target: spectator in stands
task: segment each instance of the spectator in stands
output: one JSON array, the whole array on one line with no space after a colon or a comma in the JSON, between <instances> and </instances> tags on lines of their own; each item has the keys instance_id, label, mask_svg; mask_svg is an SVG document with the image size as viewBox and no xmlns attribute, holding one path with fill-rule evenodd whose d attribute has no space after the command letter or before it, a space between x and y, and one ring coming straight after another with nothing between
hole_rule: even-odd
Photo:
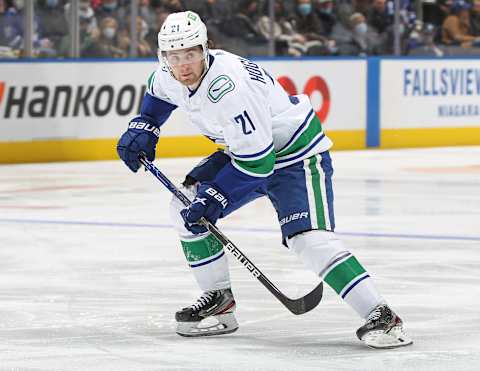
<instances>
[{"instance_id":1,"label":"spectator in stands","mask_svg":"<svg viewBox=\"0 0 480 371\"><path fill-rule=\"evenodd\" d=\"M417 21L414 28L411 31L406 41L406 54L409 55L426 56L430 56L441 57L445 55L445 51L439 46L435 42L434 35L435 37L435 26L431 24Z\"/></svg>"},{"instance_id":2,"label":"spectator in stands","mask_svg":"<svg viewBox=\"0 0 480 371\"><path fill-rule=\"evenodd\" d=\"M100 22L100 35L90 46L83 51L83 56L87 57L104 58L123 58L127 56L128 41L124 37L119 35L118 22L113 17L104 17Z\"/></svg>"},{"instance_id":3,"label":"spectator in stands","mask_svg":"<svg viewBox=\"0 0 480 371\"><path fill-rule=\"evenodd\" d=\"M235 14L220 28L230 36L245 40L251 42L264 42L267 40L264 35L259 32L256 26L256 23L259 19L259 6L260 4L258 0L243 0L238 3Z\"/></svg>"},{"instance_id":4,"label":"spectator in stands","mask_svg":"<svg viewBox=\"0 0 480 371\"><path fill-rule=\"evenodd\" d=\"M273 26L273 35L276 46L276 54L282 55L299 56L307 54L309 45L308 45L306 37L299 33L288 19L285 10L283 0L275 0L274 4L275 14L275 20ZM267 1L263 7L262 15L257 22L257 27L260 33L268 40L270 39L270 29L269 6Z\"/></svg>"},{"instance_id":5,"label":"spectator in stands","mask_svg":"<svg viewBox=\"0 0 480 371\"><path fill-rule=\"evenodd\" d=\"M370 0L352 0L350 1L343 1L338 3L336 7L338 19L346 28L350 28L350 17L355 13L362 13L366 18L370 4Z\"/></svg>"},{"instance_id":6,"label":"spectator in stands","mask_svg":"<svg viewBox=\"0 0 480 371\"><path fill-rule=\"evenodd\" d=\"M12 30L8 24L9 19L8 18L6 2L5 0L0 0L0 59L7 58L13 58L17 57L17 51L10 47L10 34Z\"/></svg>"},{"instance_id":7,"label":"spectator in stands","mask_svg":"<svg viewBox=\"0 0 480 371\"><path fill-rule=\"evenodd\" d=\"M7 17L6 12L7 11L6 6L5 0L0 0L0 48L1 46L5 47L8 43L7 36L5 32L6 24Z\"/></svg>"},{"instance_id":8,"label":"spectator in stands","mask_svg":"<svg viewBox=\"0 0 480 371\"><path fill-rule=\"evenodd\" d=\"M170 13L166 9L162 7L155 8L155 23L153 28L150 28L145 38L149 45L151 50L156 54L158 46L158 33L166 18Z\"/></svg>"},{"instance_id":9,"label":"spectator in stands","mask_svg":"<svg viewBox=\"0 0 480 371\"><path fill-rule=\"evenodd\" d=\"M95 17L94 11L89 0L80 0L79 7L79 26L80 52L80 56L83 56L83 51L89 48L92 44L99 36L99 31L97 21ZM60 52L63 55L68 55L71 41L70 37L64 37L61 43ZM65 12L65 16L69 24L71 23L71 10L70 3L67 3L64 8Z\"/></svg>"},{"instance_id":10,"label":"spectator in stands","mask_svg":"<svg viewBox=\"0 0 480 371\"><path fill-rule=\"evenodd\" d=\"M292 22L296 30L303 35L309 44L309 46L307 54L312 55L329 55L334 50L335 42L328 39L326 29L314 10L313 11L312 0L296 0L296 6L295 15Z\"/></svg>"},{"instance_id":11,"label":"spectator in stands","mask_svg":"<svg viewBox=\"0 0 480 371\"><path fill-rule=\"evenodd\" d=\"M18 55L23 47L23 18L22 11L23 5L18 7L9 5L6 0L0 0L0 44L3 48L2 54L8 57L13 57Z\"/></svg>"},{"instance_id":12,"label":"spectator in stands","mask_svg":"<svg viewBox=\"0 0 480 371\"><path fill-rule=\"evenodd\" d=\"M334 2L331 0L315 0L313 4L316 13L318 17L322 23L325 30L325 34L327 37L330 36L333 29L335 23L337 22L336 17L334 10Z\"/></svg>"},{"instance_id":13,"label":"spectator in stands","mask_svg":"<svg viewBox=\"0 0 480 371\"><path fill-rule=\"evenodd\" d=\"M155 13L153 10L152 4L151 0L139 0L138 3L138 13L147 24L149 29L155 27Z\"/></svg>"},{"instance_id":14,"label":"spectator in stands","mask_svg":"<svg viewBox=\"0 0 480 371\"><path fill-rule=\"evenodd\" d=\"M7 9L7 5L6 0L0 0L0 57L15 57L18 52L18 49L20 49L23 39L23 28L22 30L20 19L17 22L18 15Z\"/></svg>"},{"instance_id":15,"label":"spectator in stands","mask_svg":"<svg viewBox=\"0 0 480 371\"><path fill-rule=\"evenodd\" d=\"M103 19L107 17L116 19L117 24L119 29L123 29L127 26L126 21L127 15L127 11L124 7L120 5L118 0L101 0L100 4L95 10L95 15L98 23L100 24Z\"/></svg>"},{"instance_id":16,"label":"spectator in stands","mask_svg":"<svg viewBox=\"0 0 480 371\"><path fill-rule=\"evenodd\" d=\"M149 30L148 25L144 19L139 15L136 20L137 44L138 42L137 51L137 57L151 57L156 56L157 47L153 48L149 44L146 39ZM131 42L130 30L128 27L126 36L129 46Z\"/></svg>"},{"instance_id":17,"label":"spectator in stands","mask_svg":"<svg viewBox=\"0 0 480 371\"><path fill-rule=\"evenodd\" d=\"M307 55L324 55L335 54L337 51L335 41L328 37L330 33L325 25L317 15L313 8L312 0L296 0L295 15L292 22L296 30L305 37L307 44L309 45Z\"/></svg>"},{"instance_id":18,"label":"spectator in stands","mask_svg":"<svg viewBox=\"0 0 480 371\"><path fill-rule=\"evenodd\" d=\"M369 28L364 15L358 12L350 15L349 23L347 27L339 21L335 26L331 36L336 42L338 49L338 55L348 55L365 56L374 54L374 55L378 54L378 49L377 44L378 34L373 30Z\"/></svg>"},{"instance_id":19,"label":"spectator in stands","mask_svg":"<svg viewBox=\"0 0 480 371\"><path fill-rule=\"evenodd\" d=\"M63 51L61 51L61 44L65 38L69 36L69 25L62 4L57 0L40 0L38 3L38 7L36 10L38 17L38 35L42 45L39 49L39 54L45 56L54 56L61 55Z\"/></svg>"},{"instance_id":20,"label":"spectator in stands","mask_svg":"<svg viewBox=\"0 0 480 371\"><path fill-rule=\"evenodd\" d=\"M98 27L97 21L95 17L94 12L90 5L88 0L86 1L81 1L80 5L79 16L80 38L80 54L83 58L84 54L84 51L89 49L92 44L100 37L100 31Z\"/></svg>"},{"instance_id":21,"label":"spectator in stands","mask_svg":"<svg viewBox=\"0 0 480 371\"><path fill-rule=\"evenodd\" d=\"M471 30L472 35L476 36L480 36L480 0L473 0L473 6L471 10L470 18Z\"/></svg>"},{"instance_id":22,"label":"spectator in stands","mask_svg":"<svg viewBox=\"0 0 480 371\"><path fill-rule=\"evenodd\" d=\"M442 42L447 45L458 45L464 48L468 48L479 43L479 38L473 35L470 26L470 4L462 0L458 0L452 7L452 13L445 20L442 26Z\"/></svg>"},{"instance_id":23,"label":"spectator in stands","mask_svg":"<svg viewBox=\"0 0 480 371\"><path fill-rule=\"evenodd\" d=\"M451 12L451 8L454 2L453 0L439 0L432 2L422 2L423 18L423 22L431 24L440 30L444 21Z\"/></svg>"},{"instance_id":24,"label":"spectator in stands","mask_svg":"<svg viewBox=\"0 0 480 371\"><path fill-rule=\"evenodd\" d=\"M323 24L318 17L316 13L313 8L312 0L296 0L295 3L296 3L294 15L292 19L295 23L296 29L301 33L308 39L319 39L319 37L326 34Z\"/></svg>"},{"instance_id":25,"label":"spectator in stands","mask_svg":"<svg viewBox=\"0 0 480 371\"><path fill-rule=\"evenodd\" d=\"M392 25L394 20L393 13L387 8L386 4L387 4L386 0L373 0L372 5L368 11L367 15L367 19L368 23L376 32L380 34L386 32Z\"/></svg>"}]
</instances>

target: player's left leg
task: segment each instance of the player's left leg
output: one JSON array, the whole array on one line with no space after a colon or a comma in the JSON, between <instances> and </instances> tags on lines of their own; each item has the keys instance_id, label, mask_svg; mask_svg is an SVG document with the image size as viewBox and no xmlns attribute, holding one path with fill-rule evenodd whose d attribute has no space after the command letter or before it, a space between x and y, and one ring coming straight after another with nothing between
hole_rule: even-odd
<instances>
[{"instance_id":1,"label":"player's left leg","mask_svg":"<svg viewBox=\"0 0 480 371\"><path fill-rule=\"evenodd\" d=\"M369 346L381 348L401 346L411 344L411 340L404 334L401 320L391 310L376 289L370 276L366 270L353 254L345 248L342 242L334 233L335 224L333 206L333 192L331 178L333 171L329 154L325 152L298 163L277 171L271 179L268 186L268 194L277 211L285 244L301 258L307 268L320 276L362 318L366 319L366 323L357 332L357 336Z\"/></svg>"}]
</instances>

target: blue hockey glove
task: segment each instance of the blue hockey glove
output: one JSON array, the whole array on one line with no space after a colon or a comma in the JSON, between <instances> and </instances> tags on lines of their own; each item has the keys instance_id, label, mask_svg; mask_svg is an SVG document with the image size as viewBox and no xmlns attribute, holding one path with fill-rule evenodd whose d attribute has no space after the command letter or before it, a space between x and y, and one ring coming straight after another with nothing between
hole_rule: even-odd
<instances>
[{"instance_id":1,"label":"blue hockey glove","mask_svg":"<svg viewBox=\"0 0 480 371\"><path fill-rule=\"evenodd\" d=\"M204 233L208 230L202 225L198 224L199 220L204 217L214 225L223 211L227 208L229 201L224 195L224 192L220 191L216 186L210 183L202 183L197 190L197 194L191 205L187 208L182 210L180 213L185 222L185 227L194 234Z\"/></svg>"},{"instance_id":2,"label":"blue hockey glove","mask_svg":"<svg viewBox=\"0 0 480 371\"><path fill-rule=\"evenodd\" d=\"M138 158L139 154L143 152L149 161L153 161L155 158L156 145L160 135L160 130L153 122L153 120L143 116L138 116L131 120L129 124L128 129L120 138L117 145L117 151L119 156L133 172L137 172L141 165Z\"/></svg>"}]
</instances>

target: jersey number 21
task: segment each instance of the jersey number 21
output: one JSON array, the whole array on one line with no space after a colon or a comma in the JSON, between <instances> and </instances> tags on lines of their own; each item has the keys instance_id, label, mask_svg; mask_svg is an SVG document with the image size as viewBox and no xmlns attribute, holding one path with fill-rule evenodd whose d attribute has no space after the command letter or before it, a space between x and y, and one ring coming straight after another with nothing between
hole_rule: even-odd
<instances>
[{"instance_id":1,"label":"jersey number 21","mask_svg":"<svg viewBox=\"0 0 480 371\"><path fill-rule=\"evenodd\" d=\"M255 127L246 110L240 114L234 117L234 119L237 124L241 124L243 133L246 135L248 135L255 131Z\"/></svg>"}]
</instances>

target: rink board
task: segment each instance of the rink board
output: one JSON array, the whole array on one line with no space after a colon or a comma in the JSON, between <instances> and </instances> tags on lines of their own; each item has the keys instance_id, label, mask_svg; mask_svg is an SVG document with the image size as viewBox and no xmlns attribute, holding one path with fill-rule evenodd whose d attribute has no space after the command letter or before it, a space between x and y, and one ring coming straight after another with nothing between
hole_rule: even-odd
<instances>
[{"instance_id":1,"label":"rink board","mask_svg":"<svg viewBox=\"0 0 480 371\"><path fill-rule=\"evenodd\" d=\"M381 59L380 76L380 121L381 125L380 140L380 148L425 147L461 145L480 145L480 68L479 59L456 58L440 59L423 59L415 58L387 59Z\"/></svg>"},{"instance_id":2,"label":"rink board","mask_svg":"<svg viewBox=\"0 0 480 371\"><path fill-rule=\"evenodd\" d=\"M117 139L125 129L129 119L137 115L146 86L146 79L158 65L153 61L88 61L70 62L41 61L34 63L2 63L0 71L0 114L2 121L0 128L0 163L57 161L62 160L95 160L118 159L115 148ZM319 70L317 60L293 61L269 61L262 61L262 65L286 87L290 94L308 94L316 111L329 134L335 141L335 149L365 149L365 82L361 77L366 73L364 60L348 60L341 63L330 61L322 62ZM206 155L217 147L207 142L189 122L186 114L177 109L162 128L162 135L157 154L162 157L193 156ZM344 109L345 102L351 102L348 109Z\"/></svg>"},{"instance_id":3,"label":"rink board","mask_svg":"<svg viewBox=\"0 0 480 371\"><path fill-rule=\"evenodd\" d=\"M348 149L422 147L480 144L480 105L476 102L480 93L480 69L476 68L479 60L469 59L407 59L307 58L303 59L267 58L258 61L291 94L307 94L327 133L334 141L334 150ZM129 119L137 114L146 85L146 78L157 66L156 61L97 61L65 61L9 62L0 64L0 163L57 161L68 160L99 160L118 159L115 148L117 139L125 129ZM189 122L186 114L176 109L162 129L162 138L157 152L160 157L199 156L208 154L216 146L207 142Z\"/></svg>"}]
</instances>

